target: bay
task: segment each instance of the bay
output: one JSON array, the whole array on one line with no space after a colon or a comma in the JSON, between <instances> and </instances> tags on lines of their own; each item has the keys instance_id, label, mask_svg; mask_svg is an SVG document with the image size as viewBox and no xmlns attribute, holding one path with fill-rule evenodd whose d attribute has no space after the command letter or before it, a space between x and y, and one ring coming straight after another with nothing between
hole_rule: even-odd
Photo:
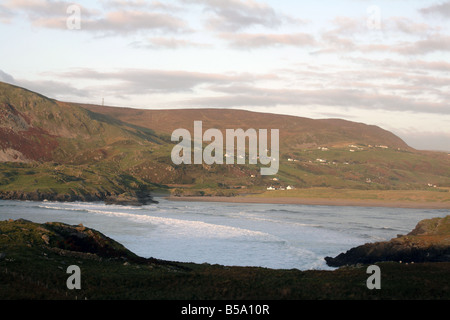
<instances>
[{"instance_id":1,"label":"bay","mask_svg":"<svg viewBox=\"0 0 450 320\"><path fill-rule=\"evenodd\" d=\"M73 225L82 224L87 227L92 228L119 242L137 255L172 261L217 264L229 266L254 266L278 269L321 270L331 270L324 261L325 256L335 256L355 246L370 242L389 240L400 234L405 234L411 231L420 220L448 215L448 210L371 207L352 207L281 204L253 204L170 201L164 198L158 198L159 203L141 207L110 205L102 203L72 203L17 201L0 201L0 220L23 218L37 223L54 222L61 222Z\"/></svg>"}]
</instances>

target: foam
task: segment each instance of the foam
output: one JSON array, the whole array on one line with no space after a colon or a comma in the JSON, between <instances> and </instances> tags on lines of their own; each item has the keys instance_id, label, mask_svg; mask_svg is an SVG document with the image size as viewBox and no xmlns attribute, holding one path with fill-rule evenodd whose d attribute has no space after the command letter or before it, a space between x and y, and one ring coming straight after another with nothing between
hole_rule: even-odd
<instances>
[{"instance_id":1,"label":"foam","mask_svg":"<svg viewBox=\"0 0 450 320\"><path fill-rule=\"evenodd\" d=\"M208 223L201 221L178 219L163 217L153 216L146 214L136 214L124 212L97 210L88 209L87 212L123 218L141 223L148 223L163 228L171 233L179 236L219 238L256 237L259 239L273 239L273 236L267 233L241 228L229 226Z\"/></svg>"}]
</instances>

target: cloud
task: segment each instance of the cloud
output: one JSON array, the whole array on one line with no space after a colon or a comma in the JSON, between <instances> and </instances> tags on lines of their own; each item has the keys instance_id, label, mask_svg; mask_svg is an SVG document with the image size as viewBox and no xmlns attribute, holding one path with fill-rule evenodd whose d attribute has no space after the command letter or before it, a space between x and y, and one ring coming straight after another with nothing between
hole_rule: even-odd
<instances>
[{"instance_id":1,"label":"cloud","mask_svg":"<svg viewBox=\"0 0 450 320\"><path fill-rule=\"evenodd\" d=\"M408 18L404 17L392 17L389 19L387 19L387 31L396 32L400 32L404 34L418 36L425 36L439 31L440 28L432 26L426 23L422 22L417 22Z\"/></svg>"},{"instance_id":2,"label":"cloud","mask_svg":"<svg viewBox=\"0 0 450 320\"><path fill-rule=\"evenodd\" d=\"M414 41L416 42L404 43L403 45L399 45L393 48L392 51L408 55L418 55L436 52L450 52L450 36L446 35L437 34L429 36L425 39Z\"/></svg>"},{"instance_id":3,"label":"cloud","mask_svg":"<svg viewBox=\"0 0 450 320\"><path fill-rule=\"evenodd\" d=\"M42 19L55 18L59 17L63 18L67 18L67 10L73 3L65 1L53 0L7 0L3 6L7 9L15 12L16 15L21 13L25 14L32 23L33 23ZM82 11L84 17L90 17L98 13L97 11L89 9L83 6L76 4Z\"/></svg>"},{"instance_id":4,"label":"cloud","mask_svg":"<svg viewBox=\"0 0 450 320\"><path fill-rule=\"evenodd\" d=\"M302 23L300 21L281 13L277 12L271 7L266 4L252 0L230 0L226 1L216 0L181 0L186 4L199 4L205 7L205 12L209 13L206 23L210 29L224 32L239 31L256 26L260 26L270 28L276 28L288 23Z\"/></svg>"},{"instance_id":5,"label":"cloud","mask_svg":"<svg viewBox=\"0 0 450 320\"><path fill-rule=\"evenodd\" d=\"M135 33L149 31L167 33L181 33L188 32L189 28L186 22L169 14L137 11L114 11L106 14L105 16L93 18L83 18L81 21L81 30L105 36L127 35ZM59 17L57 18L48 18L35 20L34 25L41 27L57 29L67 29L66 22L67 17Z\"/></svg>"},{"instance_id":6,"label":"cloud","mask_svg":"<svg viewBox=\"0 0 450 320\"><path fill-rule=\"evenodd\" d=\"M420 9L419 12L426 16L439 16L443 18L450 18L450 1L447 1L442 3L433 5L425 8Z\"/></svg>"},{"instance_id":7,"label":"cloud","mask_svg":"<svg viewBox=\"0 0 450 320\"><path fill-rule=\"evenodd\" d=\"M5 82L10 84L14 84L15 82L15 80L13 76L7 73L0 69L0 81Z\"/></svg>"},{"instance_id":8,"label":"cloud","mask_svg":"<svg viewBox=\"0 0 450 320\"><path fill-rule=\"evenodd\" d=\"M78 5L80 9L80 20L81 30L91 32L105 36L118 35L127 35L144 31L151 31L167 33L182 33L191 31L186 21L170 13L161 11L168 11L175 8L156 1L150 3L147 1L120 1L118 0L104 5L107 9L103 12ZM41 0L15 0L8 2L0 8L1 12L5 10L14 10L15 14L23 13L33 25L38 27L63 30L67 29L67 20L70 16L68 9L72 4L71 2L52 0L47 1Z\"/></svg>"},{"instance_id":9,"label":"cloud","mask_svg":"<svg viewBox=\"0 0 450 320\"><path fill-rule=\"evenodd\" d=\"M222 93L222 95L215 94L208 97L193 98L184 102L188 105L194 106L235 107L275 107L283 105L312 107L310 106L331 106L337 108L347 108L352 107L358 109L367 110L380 109L380 110L427 113L449 115L450 110L445 102L436 102L419 99L415 97L402 96L386 93L375 92L372 90L336 88L327 88L304 90L306 89L276 89L242 85L222 86L209 87L217 93Z\"/></svg>"},{"instance_id":10,"label":"cloud","mask_svg":"<svg viewBox=\"0 0 450 320\"><path fill-rule=\"evenodd\" d=\"M88 98L92 96L92 92L89 88L79 89L68 83L62 82L60 81L48 80L32 81L19 79L16 81L16 85L46 96L50 98L58 97L59 100L63 99L75 97L80 98Z\"/></svg>"},{"instance_id":11,"label":"cloud","mask_svg":"<svg viewBox=\"0 0 450 320\"><path fill-rule=\"evenodd\" d=\"M79 89L67 83L60 81L49 80L41 79L39 81L35 81L24 79L17 79L0 69L0 81L15 85L37 93L42 94L48 97L52 98L56 96L61 98L66 97L82 97L84 98L89 97L91 93L89 89Z\"/></svg>"},{"instance_id":12,"label":"cloud","mask_svg":"<svg viewBox=\"0 0 450 320\"><path fill-rule=\"evenodd\" d=\"M414 130L403 130L396 133L403 138L402 139L412 147L416 149L423 150L430 150L450 152L450 133L446 132L435 132L425 131L425 132Z\"/></svg>"},{"instance_id":13,"label":"cloud","mask_svg":"<svg viewBox=\"0 0 450 320\"><path fill-rule=\"evenodd\" d=\"M10 0L5 2L4 6L12 10L19 10L28 14L31 16L56 16L66 12L67 8L72 4L64 1L47 0Z\"/></svg>"},{"instance_id":14,"label":"cloud","mask_svg":"<svg viewBox=\"0 0 450 320\"><path fill-rule=\"evenodd\" d=\"M441 115L450 115L448 105L450 80L445 68L450 68L447 62L416 60L398 62L392 59L376 60L365 58L352 58L346 60L346 66L317 65L313 70L304 64L287 70L275 70L270 73L260 74L242 72L238 73L213 73L177 70L121 69L110 71L100 71L88 68L77 69L61 73L47 74L51 76L80 83L94 83L97 89L106 92L111 96L124 97L165 94L180 94L172 97L168 103L185 107L259 107L300 106L305 107L318 106L331 107L341 110L352 108L359 110L380 110ZM93 90L93 86L86 87Z\"/></svg>"},{"instance_id":15,"label":"cloud","mask_svg":"<svg viewBox=\"0 0 450 320\"><path fill-rule=\"evenodd\" d=\"M304 33L286 34L258 34L240 33L236 34L232 33L224 33L219 36L228 42L231 47L241 49L248 49L272 47L291 46L302 47L315 45L316 43L314 37L309 34Z\"/></svg>"},{"instance_id":16,"label":"cloud","mask_svg":"<svg viewBox=\"0 0 450 320\"><path fill-rule=\"evenodd\" d=\"M217 74L174 70L176 71L137 69L123 69L116 71L103 72L85 68L67 72L52 75L66 79L77 79L103 81L106 82L102 87L114 94L114 92L123 95L141 95L159 93L168 93L191 92L198 87L208 85L229 85L235 83L251 83L261 79L277 77L270 75L260 75L244 73L230 74Z\"/></svg>"},{"instance_id":17,"label":"cloud","mask_svg":"<svg viewBox=\"0 0 450 320\"><path fill-rule=\"evenodd\" d=\"M0 23L10 23L12 18L14 17L13 11L10 9L1 4L0 5Z\"/></svg>"},{"instance_id":18,"label":"cloud","mask_svg":"<svg viewBox=\"0 0 450 320\"><path fill-rule=\"evenodd\" d=\"M171 37L154 37L141 41L136 41L130 44L132 47L140 49L170 49L172 50L188 48L204 48L211 47L211 45L192 41L183 39L179 39Z\"/></svg>"},{"instance_id":19,"label":"cloud","mask_svg":"<svg viewBox=\"0 0 450 320\"><path fill-rule=\"evenodd\" d=\"M336 17L331 21L331 27L321 32L317 48L313 53L316 54L332 54L358 52L366 54L375 53L394 53L403 56L423 55L435 52L443 52L450 51L449 41L450 37L443 33L441 28L407 18L398 16L383 18L380 30L372 30L368 27L364 18L342 17Z\"/></svg>"},{"instance_id":20,"label":"cloud","mask_svg":"<svg viewBox=\"0 0 450 320\"><path fill-rule=\"evenodd\" d=\"M172 15L168 14L151 12L131 11L115 11L107 13L104 17L96 19L90 19L82 22L83 29L90 31L99 32L107 34L109 33L118 34L126 34L149 30L176 33L188 31L188 26L186 22Z\"/></svg>"},{"instance_id":21,"label":"cloud","mask_svg":"<svg viewBox=\"0 0 450 320\"><path fill-rule=\"evenodd\" d=\"M136 0L101 0L104 8L108 9L112 8L120 10L128 9L139 10L153 10L151 11L157 10L169 12L178 11L182 10L182 8L171 4L165 3L158 1Z\"/></svg>"}]
</instances>

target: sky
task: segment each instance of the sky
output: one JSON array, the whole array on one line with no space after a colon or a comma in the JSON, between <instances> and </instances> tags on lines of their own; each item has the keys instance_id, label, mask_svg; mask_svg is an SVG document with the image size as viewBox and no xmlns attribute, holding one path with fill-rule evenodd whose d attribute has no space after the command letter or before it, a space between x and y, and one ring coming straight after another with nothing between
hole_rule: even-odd
<instances>
[{"instance_id":1,"label":"sky","mask_svg":"<svg viewBox=\"0 0 450 320\"><path fill-rule=\"evenodd\" d=\"M32 90L57 100L147 109L208 108L230 108L291 115L316 119L338 118L379 126L396 134L413 147L418 149L450 151L450 1L427 0L320 0L316 1L290 0L214 0L126 1L0 0L0 80Z\"/></svg>"}]
</instances>

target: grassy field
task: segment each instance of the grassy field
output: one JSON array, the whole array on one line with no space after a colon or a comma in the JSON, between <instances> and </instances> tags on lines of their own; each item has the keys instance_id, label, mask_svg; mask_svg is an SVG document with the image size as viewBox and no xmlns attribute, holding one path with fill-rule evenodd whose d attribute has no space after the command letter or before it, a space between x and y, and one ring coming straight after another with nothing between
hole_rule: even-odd
<instances>
[{"instance_id":1,"label":"grassy field","mask_svg":"<svg viewBox=\"0 0 450 320\"><path fill-rule=\"evenodd\" d=\"M259 194L246 195L248 197L271 198L288 198L311 199L358 200L393 202L397 201L418 202L432 202L446 203L450 204L450 195L449 188L440 188L436 190L432 189L428 190L368 190L346 189L322 188L306 188L302 189L266 191Z\"/></svg>"}]
</instances>

